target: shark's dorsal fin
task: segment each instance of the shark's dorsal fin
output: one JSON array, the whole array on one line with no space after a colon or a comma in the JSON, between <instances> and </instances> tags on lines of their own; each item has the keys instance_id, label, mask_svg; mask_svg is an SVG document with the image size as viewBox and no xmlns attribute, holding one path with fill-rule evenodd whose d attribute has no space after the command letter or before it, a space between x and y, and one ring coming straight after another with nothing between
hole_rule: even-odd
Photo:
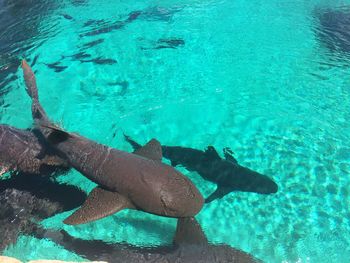
<instances>
[{"instance_id":1,"label":"shark's dorsal fin","mask_svg":"<svg viewBox=\"0 0 350 263\"><path fill-rule=\"evenodd\" d=\"M178 218L177 226L174 239L173 241L175 245L190 244L194 244L199 245L208 244L208 241L201 227L197 221L194 217L188 217L184 218Z\"/></svg>"},{"instance_id":2,"label":"shark's dorsal fin","mask_svg":"<svg viewBox=\"0 0 350 263\"><path fill-rule=\"evenodd\" d=\"M135 152L133 153L138 155L152 160L161 161L162 157L162 153L161 144L155 139L151 139L147 144L140 148L134 151Z\"/></svg>"},{"instance_id":3,"label":"shark's dorsal fin","mask_svg":"<svg viewBox=\"0 0 350 263\"><path fill-rule=\"evenodd\" d=\"M124 137L127 142L131 145L134 150L135 151L142 147L142 145L141 145L135 141L129 136L124 133Z\"/></svg>"},{"instance_id":4,"label":"shark's dorsal fin","mask_svg":"<svg viewBox=\"0 0 350 263\"><path fill-rule=\"evenodd\" d=\"M227 147L223 148L223 150L224 156L226 160L231 162L235 164L238 164L238 161L234 158L233 153L233 151L228 147Z\"/></svg>"},{"instance_id":5,"label":"shark's dorsal fin","mask_svg":"<svg viewBox=\"0 0 350 263\"><path fill-rule=\"evenodd\" d=\"M65 131L58 127L54 125L49 123L43 122L39 120L37 124L39 126L40 126L45 129L44 133L46 133L45 136L47 136L47 139L50 143L55 144L59 143L66 140L70 137L72 136L71 133Z\"/></svg>"},{"instance_id":6,"label":"shark's dorsal fin","mask_svg":"<svg viewBox=\"0 0 350 263\"><path fill-rule=\"evenodd\" d=\"M206 150L205 149L205 154L209 159L214 160L221 160L221 158L214 147L212 146L208 146Z\"/></svg>"},{"instance_id":7,"label":"shark's dorsal fin","mask_svg":"<svg viewBox=\"0 0 350 263\"><path fill-rule=\"evenodd\" d=\"M113 192L97 187L91 191L83 205L71 215L63 221L65 224L74 225L82 224L86 223L108 216L126 208L135 208L129 199L116 192Z\"/></svg>"},{"instance_id":8,"label":"shark's dorsal fin","mask_svg":"<svg viewBox=\"0 0 350 263\"><path fill-rule=\"evenodd\" d=\"M216 190L205 199L205 203L209 203L217 199L221 199L224 196L232 191L232 189L225 187L218 186Z\"/></svg>"}]
</instances>

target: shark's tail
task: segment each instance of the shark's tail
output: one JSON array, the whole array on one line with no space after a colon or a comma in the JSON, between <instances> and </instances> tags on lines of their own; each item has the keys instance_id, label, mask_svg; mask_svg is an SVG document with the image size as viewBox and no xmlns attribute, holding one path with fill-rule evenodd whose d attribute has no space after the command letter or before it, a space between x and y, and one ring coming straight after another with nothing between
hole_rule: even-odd
<instances>
[{"instance_id":1,"label":"shark's tail","mask_svg":"<svg viewBox=\"0 0 350 263\"><path fill-rule=\"evenodd\" d=\"M24 59L21 64L23 71L27 94L31 97L32 101L32 115L36 126L47 140L52 143L56 143L66 139L69 134L64 131L60 128L52 123L48 117L46 113L39 102L38 91L35 76L31 68Z\"/></svg>"},{"instance_id":2,"label":"shark's tail","mask_svg":"<svg viewBox=\"0 0 350 263\"><path fill-rule=\"evenodd\" d=\"M39 101L38 93L35 76L31 68L25 60L22 60L21 66L22 66L23 73L26 86L26 90L29 96L31 97L32 101L32 115L34 120L37 125L40 123L50 124L49 118L48 118L46 113L42 107Z\"/></svg>"}]
</instances>

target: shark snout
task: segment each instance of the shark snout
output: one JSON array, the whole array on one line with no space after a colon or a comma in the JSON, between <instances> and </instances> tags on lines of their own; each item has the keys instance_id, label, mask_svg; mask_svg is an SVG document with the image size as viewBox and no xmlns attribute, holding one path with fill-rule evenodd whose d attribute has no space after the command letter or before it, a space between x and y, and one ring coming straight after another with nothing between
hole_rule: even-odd
<instances>
[{"instance_id":1,"label":"shark snout","mask_svg":"<svg viewBox=\"0 0 350 263\"><path fill-rule=\"evenodd\" d=\"M256 192L262 194L272 194L277 192L278 190L278 186L272 179L267 176L263 175L260 174L260 182L258 182L254 185L256 185Z\"/></svg>"},{"instance_id":2,"label":"shark snout","mask_svg":"<svg viewBox=\"0 0 350 263\"><path fill-rule=\"evenodd\" d=\"M161 201L166 212L167 216L176 217L190 217L194 216L199 213L203 206L204 202L204 198L194 184L187 178L180 173L176 173L175 175L170 178L170 182L167 186L163 193L167 193L161 195Z\"/></svg>"}]
</instances>

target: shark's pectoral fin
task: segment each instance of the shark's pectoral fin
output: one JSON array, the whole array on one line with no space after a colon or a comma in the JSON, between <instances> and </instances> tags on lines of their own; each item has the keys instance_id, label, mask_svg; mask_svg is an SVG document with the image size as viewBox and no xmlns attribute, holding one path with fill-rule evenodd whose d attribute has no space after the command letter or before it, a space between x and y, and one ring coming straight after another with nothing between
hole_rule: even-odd
<instances>
[{"instance_id":1,"label":"shark's pectoral fin","mask_svg":"<svg viewBox=\"0 0 350 263\"><path fill-rule=\"evenodd\" d=\"M161 161L162 157L162 151L161 144L155 139L151 139L147 144L140 148L134 151L134 154L136 154L152 160Z\"/></svg>"},{"instance_id":2,"label":"shark's pectoral fin","mask_svg":"<svg viewBox=\"0 0 350 263\"><path fill-rule=\"evenodd\" d=\"M221 160L221 158L214 147L212 146L208 146L206 150L205 149L205 154L208 159L213 160Z\"/></svg>"},{"instance_id":3,"label":"shark's pectoral fin","mask_svg":"<svg viewBox=\"0 0 350 263\"><path fill-rule=\"evenodd\" d=\"M224 196L232 191L230 188L218 186L216 190L205 199L205 203L209 203L215 200L216 199L220 199Z\"/></svg>"},{"instance_id":4,"label":"shark's pectoral fin","mask_svg":"<svg viewBox=\"0 0 350 263\"><path fill-rule=\"evenodd\" d=\"M227 147L223 148L223 150L224 156L226 160L231 162L235 164L238 164L238 161L234 158L233 153L233 151L228 147Z\"/></svg>"},{"instance_id":5,"label":"shark's pectoral fin","mask_svg":"<svg viewBox=\"0 0 350 263\"><path fill-rule=\"evenodd\" d=\"M116 192L113 192L97 187L91 191L83 205L70 216L64 220L64 224L75 225L82 224L90 222L108 216L126 208L135 208L132 203L129 199Z\"/></svg>"},{"instance_id":6,"label":"shark's pectoral fin","mask_svg":"<svg viewBox=\"0 0 350 263\"><path fill-rule=\"evenodd\" d=\"M186 218L180 218L178 219L176 231L173 243L177 245L188 244L195 244L199 245L208 244L208 241L201 227L194 217L188 217Z\"/></svg>"}]
</instances>

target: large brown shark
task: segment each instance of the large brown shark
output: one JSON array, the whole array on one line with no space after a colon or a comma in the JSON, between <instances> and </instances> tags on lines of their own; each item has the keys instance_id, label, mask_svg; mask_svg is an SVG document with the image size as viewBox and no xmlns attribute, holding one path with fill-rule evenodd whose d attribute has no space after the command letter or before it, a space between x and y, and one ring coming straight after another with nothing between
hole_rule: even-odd
<instances>
[{"instance_id":1,"label":"large brown shark","mask_svg":"<svg viewBox=\"0 0 350 263\"><path fill-rule=\"evenodd\" d=\"M26 62L22 60L22 65L27 91L32 99L32 114L38 129L53 148L74 168L98 185L89 195L83 206L66 219L64 223L73 225L85 223L105 217L126 208L135 209L158 215L178 218L195 216L201 209L204 202L203 197L191 181L172 167L161 162L162 156L161 146L158 141L152 140L143 147L133 153L124 152L98 143L75 133L69 133L52 124L39 102L35 77L33 72Z\"/></svg>"},{"instance_id":2,"label":"large brown shark","mask_svg":"<svg viewBox=\"0 0 350 263\"><path fill-rule=\"evenodd\" d=\"M52 172L58 168L67 168L67 162L58 156L52 151L41 137L40 134L36 134L32 131L19 129L6 125L0 125L0 175L1 175L7 172L21 172L33 174L47 174Z\"/></svg>"}]
</instances>

